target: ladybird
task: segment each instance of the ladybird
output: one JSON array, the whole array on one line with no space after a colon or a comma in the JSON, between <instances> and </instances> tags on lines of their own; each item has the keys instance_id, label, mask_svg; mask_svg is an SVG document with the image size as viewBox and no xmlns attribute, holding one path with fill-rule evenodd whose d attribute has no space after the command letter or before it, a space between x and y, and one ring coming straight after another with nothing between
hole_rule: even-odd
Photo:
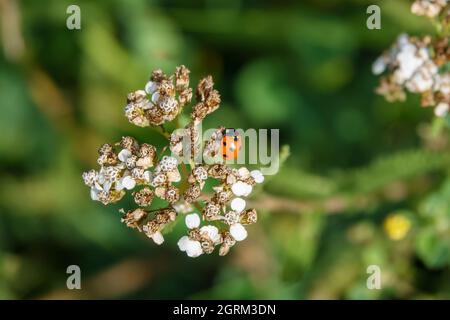
<instances>
[{"instance_id":1,"label":"ladybird","mask_svg":"<svg viewBox=\"0 0 450 320\"><path fill-rule=\"evenodd\" d=\"M236 159L241 148L241 138L238 132L233 128L227 128L229 129L224 129L222 132L222 155L223 159L227 160L231 160Z\"/></svg>"}]
</instances>

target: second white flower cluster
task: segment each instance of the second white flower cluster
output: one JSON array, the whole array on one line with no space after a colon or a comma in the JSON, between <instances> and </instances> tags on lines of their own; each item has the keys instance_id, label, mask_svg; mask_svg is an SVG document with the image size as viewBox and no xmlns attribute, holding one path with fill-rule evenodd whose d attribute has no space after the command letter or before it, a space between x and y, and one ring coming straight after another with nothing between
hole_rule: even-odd
<instances>
[{"instance_id":1,"label":"second white flower cluster","mask_svg":"<svg viewBox=\"0 0 450 320\"><path fill-rule=\"evenodd\" d=\"M447 61L446 53L448 50L448 39L436 42L426 37L422 39L410 37L405 34L403 34L398 37L396 44L387 52L375 61L373 65L373 70L374 74L378 75L384 72L388 69L392 72L382 79L377 92L385 96L389 101L402 100L406 99L405 89L409 92L414 93L418 93L422 95L422 106L427 107L434 107L435 116L441 117L445 116L448 112L450 108L450 73L445 71L443 67Z\"/></svg>"}]
</instances>

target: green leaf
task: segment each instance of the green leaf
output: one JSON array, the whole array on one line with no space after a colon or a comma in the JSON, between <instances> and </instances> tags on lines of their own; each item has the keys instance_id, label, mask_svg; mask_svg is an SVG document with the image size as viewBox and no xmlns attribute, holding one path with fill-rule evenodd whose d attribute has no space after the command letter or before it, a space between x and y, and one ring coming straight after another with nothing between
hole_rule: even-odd
<instances>
[{"instance_id":1,"label":"green leaf","mask_svg":"<svg viewBox=\"0 0 450 320\"><path fill-rule=\"evenodd\" d=\"M439 237L434 228L428 228L423 230L418 234L416 242L416 251L419 256L429 268L441 268L450 262L450 247L449 243L444 241Z\"/></svg>"}]
</instances>

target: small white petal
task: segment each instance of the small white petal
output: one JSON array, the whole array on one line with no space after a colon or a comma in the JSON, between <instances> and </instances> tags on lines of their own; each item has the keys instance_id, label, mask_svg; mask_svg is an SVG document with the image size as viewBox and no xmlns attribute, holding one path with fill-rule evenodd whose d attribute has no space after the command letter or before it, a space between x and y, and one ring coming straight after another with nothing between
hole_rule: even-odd
<instances>
[{"instance_id":1,"label":"small white petal","mask_svg":"<svg viewBox=\"0 0 450 320\"><path fill-rule=\"evenodd\" d=\"M382 56L378 58L377 59L373 64L372 67L372 73L375 75L379 75L384 72L386 68L386 63L385 58L386 57Z\"/></svg>"},{"instance_id":2,"label":"small white petal","mask_svg":"<svg viewBox=\"0 0 450 320\"><path fill-rule=\"evenodd\" d=\"M105 181L105 183L103 185L103 189L104 191L109 192L110 189L112 185L112 182L110 181Z\"/></svg>"},{"instance_id":3,"label":"small white petal","mask_svg":"<svg viewBox=\"0 0 450 320\"><path fill-rule=\"evenodd\" d=\"M232 192L237 196L242 196L245 194L246 190L246 186L247 184L241 181L238 181L232 185Z\"/></svg>"},{"instance_id":4,"label":"small white petal","mask_svg":"<svg viewBox=\"0 0 450 320\"><path fill-rule=\"evenodd\" d=\"M263 182L264 181L264 177L260 170L255 170L251 171L251 175L254 179L257 184L258 182L258 184Z\"/></svg>"},{"instance_id":5,"label":"small white petal","mask_svg":"<svg viewBox=\"0 0 450 320\"><path fill-rule=\"evenodd\" d=\"M99 184L103 184L105 181L105 177L103 173L101 171L98 176L98 179L97 180Z\"/></svg>"},{"instance_id":6,"label":"small white petal","mask_svg":"<svg viewBox=\"0 0 450 320\"><path fill-rule=\"evenodd\" d=\"M158 100L160 96L159 92L155 92L152 96L151 100L152 100L153 103L157 103Z\"/></svg>"},{"instance_id":7,"label":"small white petal","mask_svg":"<svg viewBox=\"0 0 450 320\"><path fill-rule=\"evenodd\" d=\"M200 223L200 218L198 214L194 213L186 215L185 221L186 225L189 229L191 229L199 227Z\"/></svg>"},{"instance_id":8,"label":"small white petal","mask_svg":"<svg viewBox=\"0 0 450 320\"><path fill-rule=\"evenodd\" d=\"M115 190L120 191L124 189L124 187L121 181L122 180L118 180L117 182L116 180L115 186Z\"/></svg>"},{"instance_id":9,"label":"small white petal","mask_svg":"<svg viewBox=\"0 0 450 320\"><path fill-rule=\"evenodd\" d=\"M159 231L158 231L154 233L151 237L153 240L157 245L161 245L164 241L164 238L161 232Z\"/></svg>"},{"instance_id":10,"label":"small white petal","mask_svg":"<svg viewBox=\"0 0 450 320\"><path fill-rule=\"evenodd\" d=\"M253 188L251 185L244 183L244 189L243 196L247 196L252 192L252 188Z\"/></svg>"},{"instance_id":11,"label":"small white petal","mask_svg":"<svg viewBox=\"0 0 450 320\"><path fill-rule=\"evenodd\" d=\"M148 184L151 180L152 176L150 171L145 171L144 174L143 179L144 177L144 179Z\"/></svg>"},{"instance_id":12,"label":"small white petal","mask_svg":"<svg viewBox=\"0 0 450 320\"><path fill-rule=\"evenodd\" d=\"M125 188L129 190L133 189L136 185L136 181L130 176L127 176L122 179L121 183L123 186Z\"/></svg>"},{"instance_id":13,"label":"small white petal","mask_svg":"<svg viewBox=\"0 0 450 320\"><path fill-rule=\"evenodd\" d=\"M155 82L151 81L149 81L145 86L145 91L149 94L153 94L157 89L157 84Z\"/></svg>"},{"instance_id":14,"label":"small white petal","mask_svg":"<svg viewBox=\"0 0 450 320\"><path fill-rule=\"evenodd\" d=\"M200 256L203 252L201 245L199 241L189 240L187 242L186 248L186 252L189 257L196 257Z\"/></svg>"},{"instance_id":15,"label":"small white petal","mask_svg":"<svg viewBox=\"0 0 450 320\"><path fill-rule=\"evenodd\" d=\"M233 238L237 241L243 241L247 236L247 232L245 228L239 223L237 223L230 226L230 233Z\"/></svg>"},{"instance_id":16,"label":"small white petal","mask_svg":"<svg viewBox=\"0 0 450 320\"><path fill-rule=\"evenodd\" d=\"M231 209L238 213L241 213L245 208L246 204L245 200L244 200L240 198L236 198L231 201Z\"/></svg>"},{"instance_id":17,"label":"small white petal","mask_svg":"<svg viewBox=\"0 0 450 320\"><path fill-rule=\"evenodd\" d=\"M95 189L97 189L99 191L103 191L103 187L99 182L95 182L94 185ZM104 184L104 181L103 182Z\"/></svg>"},{"instance_id":18,"label":"small white petal","mask_svg":"<svg viewBox=\"0 0 450 320\"><path fill-rule=\"evenodd\" d=\"M120 151L118 155L118 159L123 162L125 162L128 158L132 156L131 150L130 152L128 149L124 149Z\"/></svg>"},{"instance_id":19,"label":"small white petal","mask_svg":"<svg viewBox=\"0 0 450 320\"><path fill-rule=\"evenodd\" d=\"M91 187L90 195L92 200L97 201L99 200L98 195L98 191L97 189L93 187L92 189Z\"/></svg>"},{"instance_id":20,"label":"small white petal","mask_svg":"<svg viewBox=\"0 0 450 320\"><path fill-rule=\"evenodd\" d=\"M180 238L177 244L178 244L179 249L182 251L186 251L187 245L187 244L189 240L188 236L184 236Z\"/></svg>"}]
</instances>

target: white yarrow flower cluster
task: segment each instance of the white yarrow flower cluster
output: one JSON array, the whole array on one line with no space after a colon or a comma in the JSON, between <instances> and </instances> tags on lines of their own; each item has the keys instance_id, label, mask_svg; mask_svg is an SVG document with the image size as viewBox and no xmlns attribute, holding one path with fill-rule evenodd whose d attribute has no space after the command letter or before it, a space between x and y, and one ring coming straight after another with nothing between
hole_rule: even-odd
<instances>
[{"instance_id":1,"label":"white yarrow flower cluster","mask_svg":"<svg viewBox=\"0 0 450 320\"><path fill-rule=\"evenodd\" d=\"M405 34L401 34L398 38L396 43L389 52L376 60L372 69L374 74L378 75L384 72L389 67L394 68L393 79L398 85L405 85L413 92L418 92L427 90L431 88L433 83L430 79L437 73L437 67L431 59L428 50L428 48L416 43L411 42L409 37Z\"/></svg>"},{"instance_id":2,"label":"white yarrow flower cluster","mask_svg":"<svg viewBox=\"0 0 450 320\"><path fill-rule=\"evenodd\" d=\"M412 4L411 8L411 12L419 16L426 16L430 18L434 18L438 16L443 10L449 2L449 0L417 0Z\"/></svg>"},{"instance_id":3,"label":"white yarrow flower cluster","mask_svg":"<svg viewBox=\"0 0 450 320\"><path fill-rule=\"evenodd\" d=\"M249 196L252 191L255 184L264 182L264 177L259 170L250 171L245 167L238 169L232 169L223 164L218 164L208 167L198 166L193 170L189 180L192 184L196 183L202 185L208 176L221 180L221 185L214 187L215 194L210 200L205 203L202 214L202 218L196 213L186 215L185 222L189 230L188 235L182 237L178 243L179 249L184 252L190 257L197 257L205 253L211 254L216 246L220 246L219 253L221 256L227 254L230 248L237 242L245 240L248 235L245 225L255 223L257 219L257 215L254 209L246 210L246 202L243 197ZM206 222L211 221L215 221L225 227L221 232L216 226L210 225L201 226L202 220Z\"/></svg>"},{"instance_id":4,"label":"white yarrow flower cluster","mask_svg":"<svg viewBox=\"0 0 450 320\"><path fill-rule=\"evenodd\" d=\"M138 90L129 94L127 98L127 104L125 107L125 115L132 124L142 127L161 125L166 122L174 120L185 105L191 101L192 97L192 90L189 86L189 75L190 71L182 65L176 68L176 72L172 75L168 76L160 70L155 70L152 74L150 81L147 82L144 90Z\"/></svg>"},{"instance_id":5,"label":"white yarrow flower cluster","mask_svg":"<svg viewBox=\"0 0 450 320\"><path fill-rule=\"evenodd\" d=\"M104 204L114 203L120 200L129 189L137 208L126 211L122 209L118 210L123 214L121 221L128 227L143 233L157 245L161 245L164 241L163 230L180 215L184 215L188 233L178 241L178 248L190 257L197 257L203 254L210 254L219 246L219 255L226 255L235 244L247 238L246 226L257 222L257 213L255 209L246 209L247 204L245 197L249 197L256 185L264 181L264 177L259 170L249 171L246 167L234 169L225 164L228 154L224 148L231 138L230 147L238 144L239 138L234 129L231 133L221 127L216 130L210 138L202 144L198 127L205 117L218 109L221 101L219 92L215 89L212 77L208 76L200 80L195 92L196 104L192 106L191 119L182 131L167 132L163 124L168 121L172 121L192 99L193 93L189 85L189 70L183 66L178 66L174 74L168 76L160 70L154 70L144 89L128 93L125 115L131 123L141 127L158 126L162 133L168 140L168 144L162 148L158 158L156 148L148 143L139 144L133 137L123 137L121 141L113 145L105 144L100 148L97 162L100 166L99 171L91 170L83 174L84 183L90 187L91 198ZM216 179L213 195L202 194L208 179ZM202 163L198 163L196 155L201 152L213 161L206 161L204 156ZM162 208L152 209L155 197L160 199L163 204ZM234 147L231 157L235 156L239 149ZM202 214L191 213L197 207ZM165 155L168 146L172 154Z\"/></svg>"},{"instance_id":6,"label":"white yarrow flower cluster","mask_svg":"<svg viewBox=\"0 0 450 320\"><path fill-rule=\"evenodd\" d=\"M185 252L190 257L194 258L199 256L206 252L207 253L212 253L206 250L213 248L222 241L221 236L217 227L210 225L200 227L200 223L201 221L199 215L195 213L193 213L186 216L185 221L186 225L191 231L189 236L183 236L178 242L178 246L181 251Z\"/></svg>"},{"instance_id":7,"label":"white yarrow flower cluster","mask_svg":"<svg viewBox=\"0 0 450 320\"><path fill-rule=\"evenodd\" d=\"M448 71L441 70L442 58L437 56L435 47L429 38L420 39L408 37L405 33L398 37L396 44L386 53L377 59L372 66L372 72L377 75L384 73L387 69L391 72L383 78L377 92L387 97L389 101L405 99L404 91L422 95L422 106L435 106L435 114L440 117L445 116L449 109L450 98L449 97L449 89L450 75Z\"/></svg>"},{"instance_id":8,"label":"white yarrow flower cluster","mask_svg":"<svg viewBox=\"0 0 450 320\"><path fill-rule=\"evenodd\" d=\"M147 144L139 145L132 137L123 137L121 142L119 143L123 149L116 153L112 145L106 144L101 147L99 151L99 157L97 161L101 167L99 171L92 170L85 172L82 176L85 184L91 188L91 196L92 200L101 202L105 205L111 203L116 202L124 196L126 190L132 190L139 184L143 185L150 183L151 173L147 169L153 166L155 154L154 147Z\"/></svg>"}]
</instances>

